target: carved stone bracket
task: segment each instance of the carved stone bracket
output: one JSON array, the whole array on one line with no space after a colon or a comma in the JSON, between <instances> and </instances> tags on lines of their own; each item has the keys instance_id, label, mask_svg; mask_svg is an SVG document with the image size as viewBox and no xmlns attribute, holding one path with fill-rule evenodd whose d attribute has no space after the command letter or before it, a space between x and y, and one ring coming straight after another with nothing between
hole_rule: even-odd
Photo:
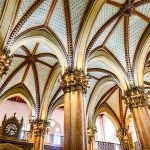
<instances>
[{"instance_id":1,"label":"carved stone bracket","mask_svg":"<svg viewBox=\"0 0 150 150\"><path fill-rule=\"evenodd\" d=\"M125 96L124 97L125 102L130 109L140 107L147 106L148 104L148 95L149 94L145 93L144 88L140 87L132 89L131 89L125 92Z\"/></svg>"},{"instance_id":2,"label":"carved stone bracket","mask_svg":"<svg viewBox=\"0 0 150 150\"><path fill-rule=\"evenodd\" d=\"M60 81L60 84L62 88L64 91L65 92L80 90L82 90L83 93L86 93L87 89L89 86L89 76L85 74L82 70L76 70L72 72L66 72L62 77Z\"/></svg>"},{"instance_id":3,"label":"carved stone bracket","mask_svg":"<svg viewBox=\"0 0 150 150\"><path fill-rule=\"evenodd\" d=\"M33 127L34 135L35 137L42 136L44 138L46 132L46 128L49 123L47 121L43 120L30 120L30 123Z\"/></svg>"},{"instance_id":4,"label":"carved stone bracket","mask_svg":"<svg viewBox=\"0 0 150 150\"><path fill-rule=\"evenodd\" d=\"M95 138L95 136L96 130L92 129L88 129L87 133L88 137L88 143L90 144L94 142Z\"/></svg>"}]
</instances>

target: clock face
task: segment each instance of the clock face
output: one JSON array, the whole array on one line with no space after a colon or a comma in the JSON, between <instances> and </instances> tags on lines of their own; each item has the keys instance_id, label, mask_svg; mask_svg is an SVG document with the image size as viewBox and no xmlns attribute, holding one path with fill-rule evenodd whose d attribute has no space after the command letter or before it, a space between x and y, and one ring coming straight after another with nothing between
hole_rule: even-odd
<instances>
[{"instance_id":1,"label":"clock face","mask_svg":"<svg viewBox=\"0 0 150 150\"><path fill-rule=\"evenodd\" d=\"M18 130L18 129L17 125L13 123L8 123L10 124L6 125L5 130L5 134L11 136L13 136L17 134Z\"/></svg>"}]
</instances>

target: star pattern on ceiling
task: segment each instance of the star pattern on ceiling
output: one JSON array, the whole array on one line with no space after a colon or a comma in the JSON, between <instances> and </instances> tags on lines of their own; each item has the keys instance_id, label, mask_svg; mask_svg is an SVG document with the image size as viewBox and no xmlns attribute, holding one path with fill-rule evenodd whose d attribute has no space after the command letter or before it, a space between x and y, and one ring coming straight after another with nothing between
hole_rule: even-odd
<instances>
[{"instance_id":1,"label":"star pattern on ceiling","mask_svg":"<svg viewBox=\"0 0 150 150\"><path fill-rule=\"evenodd\" d=\"M90 89L87 90L86 99L87 108L90 104L92 95L95 89L100 82L108 78L112 78L118 80L117 76L113 73L111 68L103 62L99 61L95 63L90 63L89 59L91 54L97 51L105 51L116 60L117 63L127 75L130 84L134 84L133 70L136 57L140 42L145 34L145 33L149 27L150 21L150 0L107 0L102 6L97 14L90 30L89 31L89 35L87 39L85 53L85 60L87 64L87 72L91 75L90 84ZM17 5L16 13L12 23L10 34L6 39L5 50L9 50L14 43L21 37L25 36L26 34L36 30L43 30L57 39L57 41L60 45L61 50L65 51L68 62L68 67L73 66L75 62L74 54L78 51L78 43L89 11L94 2L90 0L36 0L21 0ZM12 63L12 67L8 73L0 82L0 94L3 95L10 89L17 85L24 85L30 93L37 104L39 108L40 106L47 81L56 65L60 63L55 52L41 42L37 43L32 41L25 44L18 48L13 52L14 58ZM56 82L51 93L51 99L49 105L49 109L51 109L55 103L63 97L63 93L59 86L59 82ZM103 103L106 95L111 93L116 86L114 83L108 83L107 85L98 97L101 102L95 105L98 109ZM5 1L1 0L0 5L0 16L2 16L5 5ZM145 76L145 85L148 90L150 86L150 82L149 75ZM115 106L108 100L105 104L112 108ZM149 60L148 57L145 68L149 68ZM57 80L60 78L60 74Z\"/></svg>"}]
</instances>

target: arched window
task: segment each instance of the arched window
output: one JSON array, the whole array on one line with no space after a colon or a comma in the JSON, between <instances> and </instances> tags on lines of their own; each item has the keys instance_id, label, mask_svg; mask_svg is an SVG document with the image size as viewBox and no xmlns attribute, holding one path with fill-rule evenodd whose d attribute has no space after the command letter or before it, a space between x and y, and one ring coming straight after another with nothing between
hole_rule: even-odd
<instances>
[{"instance_id":1,"label":"arched window","mask_svg":"<svg viewBox=\"0 0 150 150\"><path fill-rule=\"evenodd\" d=\"M102 114L98 116L96 120L97 133L96 134L95 140L97 141L108 142L115 143L119 143L119 141L117 137L116 136L116 131L115 127L113 123L106 115Z\"/></svg>"}]
</instances>

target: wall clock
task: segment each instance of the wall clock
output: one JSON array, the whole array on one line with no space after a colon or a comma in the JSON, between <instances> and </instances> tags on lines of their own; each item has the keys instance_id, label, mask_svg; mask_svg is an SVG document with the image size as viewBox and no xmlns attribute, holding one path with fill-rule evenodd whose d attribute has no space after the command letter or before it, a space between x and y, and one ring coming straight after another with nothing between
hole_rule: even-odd
<instances>
[{"instance_id":1,"label":"wall clock","mask_svg":"<svg viewBox=\"0 0 150 150\"><path fill-rule=\"evenodd\" d=\"M17 119L16 116L15 117L16 113L14 113L14 116L13 116L9 118L8 119L6 115L5 114L2 124L2 136L6 138L13 139L19 139L19 135L21 131L21 129L23 125L23 118L19 121L18 117Z\"/></svg>"},{"instance_id":2,"label":"wall clock","mask_svg":"<svg viewBox=\"0 0 150 150\"><path fill-rule=\"evenodd\" d=\"M18 131L18 126L14 123L10 123L6 125L4 129L4 134L9 136L13 136L17 135Z\"/></svg>"}]
</instances>

